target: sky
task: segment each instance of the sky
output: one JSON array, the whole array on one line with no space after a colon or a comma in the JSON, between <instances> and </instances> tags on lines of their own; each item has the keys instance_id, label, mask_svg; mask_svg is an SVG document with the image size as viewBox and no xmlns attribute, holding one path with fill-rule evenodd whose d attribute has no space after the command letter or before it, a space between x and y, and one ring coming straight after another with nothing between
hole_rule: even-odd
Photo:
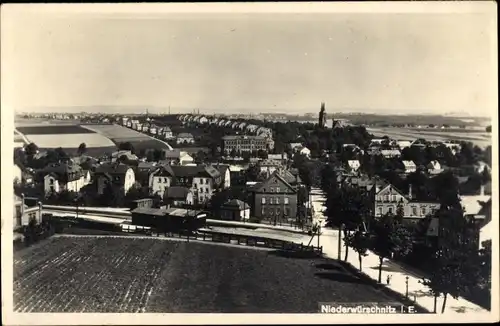
<instances>
[{"instance_id":1,"label":"sky","mask_svg":"<svg viewBox=\"0 0 500 326\"><path fill-rule=\"evenodd\" d=\"M113 106L128 110L132 107L169 108L175 112L197 110L215 112L292 112L297 113L316 112L324 101L328 112L433 113L463 112L486 117L496 108L496 44L496 16L483 10L467 10L456 13L379 13L235 13L145 13L111 14L98 12L18 10L14 12L2 10L2 106L19 111L46 111L50 108Z\"/></svg>"}]
</instances>

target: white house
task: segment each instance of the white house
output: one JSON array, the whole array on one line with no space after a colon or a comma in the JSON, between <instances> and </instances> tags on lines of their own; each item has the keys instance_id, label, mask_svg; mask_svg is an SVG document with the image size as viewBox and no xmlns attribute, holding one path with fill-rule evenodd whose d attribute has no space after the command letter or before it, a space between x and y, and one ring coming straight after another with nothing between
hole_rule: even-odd
<instances>
[{"instance_id":1,"label":"white house","mask_svg":"<svg viewBox=\"0 0 500 326\"><path fill-rule=\"evenodd\" d=\"M298 153L305 156L309 158L310 156L311 151L307 148L308 147L303 146L299 149L298 148Z\"/></svg>"},{"instance_id":2,"label":"white house","mask_svg":"<svg viewBox=\"0 0 500 326\"><path fill-rule=\"evenodd\" d=\"M401 155L401 154L400 150L390 149L386 150L380 150L380 154L386 158L400 157Z\"/></svg>"},{"instance_id":3,"label":"white house","mask_svg":"<svg viewBox=\"0 0 500 326\"><path fill-rule=\"evenodd\" d=\"M411 173L416 172L417 168L416 164L411 160L403 160L402 162L404 166L405 170L405 173Z\"/></svg>"},{"instance_id":4,"label":"white house","mask_svg":"<svg viewBox=\"0 0 500 326\"><path fill-rule=\"evenodd\" d=\"M402 150L405 148L410 147L412 145L412 141L406 140L399 140L398 139L397 144L401 151Z\"/></svg>"},{"instance_id":5,"label":"white house","mask_svg":"<svg viewBox=\"0 0 500 326\"><path fill-rule=\"evenodd\" d=\"M443 170L440 163L436 160L432 160L427 166L427 169L429 174L438 174L442 172Z\"/></svg>"},{"instance_id":6,"label":"white house","mask_svg":"<svg viewBox=\"0 0 500 326\"><path fill-rule=\"evenodd\" d=\"M357 171L360 167L360 163L359 160L348 160L348 164L349 168L353 171Z\"/></svg>"},{"instance_id":7,"label":"white house","mask_svg":"<svg viewBox=\"0 0 500 326\"><path fill-rule=\"evenodd\" d=\"M162 136L166 139L170 139L174 138L174 134L172 132L172 128L171 130L169 126L164 126L166 127L161 128L159 135Z\"/></svg>"},{"instance_id":8,"label":"white house","mask_svg":"<svg viewBox=\"0 0 500 326\"><path fill-rule=\"evenodd\" d=\"M143 124L139 122L135 124L135 129L138 131L142 131L143 125Z\"/></svg>"},{"instance_id":9,"label":"white house","mask_svg":"<svg viewBox=\"0 0 500 326\"><path fill-rule=\"evenodd\" d=\"M174 173L169 165L159 165L149 176L149 188L152 193L160 195L163 199L166 189L172 185L172 182Z\"/></svg>"},{"instance_id":10,"label":"white house","mask_svg":"<svg viewBox=\"0 0 500 326\"><path fill-rule=\"evenodd\" d=\"M76 192L79 192L81 188L88 184L87 179L84 172L80 166L75 164L58 164L49 167L44 171L47 173L44 177L44 191L46 195L53 193L59 193L64 190Z\"/></svg>"},{"instance_id":11,"label":"white house","mask_svg":"<svg viewBox=\"0 0 500 326\"><path fill-rule=\"evenodd\" d=\"M176 142L178 144L191 144L195 142L193 135L189 133L181 133L177 135Z\"/></svg>"},{"instance_id":12,"label":"white house","mask_svg":"<svg viewBox=\"0 0 500 326\"><path fill-rule=\"evenodd\" d=\"M158 127L155 125L151 125L149 129L149 132L154 135L156 135L158 132Z\"/></svg>"},{"instance_id":13,"label":"white house","mask_svg":"<svg viewBox=\"0 0 500 326\"><path fill-rule=\"evenodd\" d=\"M208 118L204 116L202 116L201 118L200 116L199 123L202 124L207 124L208 122Z\"/></svg>"}]
</instances>

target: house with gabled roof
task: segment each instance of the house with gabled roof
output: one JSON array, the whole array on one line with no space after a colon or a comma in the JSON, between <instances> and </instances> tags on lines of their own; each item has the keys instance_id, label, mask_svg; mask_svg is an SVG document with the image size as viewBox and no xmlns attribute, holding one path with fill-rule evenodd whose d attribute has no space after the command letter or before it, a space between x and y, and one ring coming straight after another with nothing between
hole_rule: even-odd
<instances>
[{"instance_id":1,"label":"house with gabled roof","mask_svg":"<svg viewBox=\"0 0 500 326\"><path fill-rule=\"evenodd\" d=\"M167 207L182 207L186 205L190 206L194 204L194 195L191 189L186 187L176 186L172 186L165 189L163 196L163 200Z\"/></svg>"},{"instance_id":2,"label":"house with gabled roof","mask_svg":"<svg viewBox=\"0 0 500 326\"><path fill-rule=\"evenodd\" d=\"M347 164L350 170L356 172L360 168L360 164L359 160L349 160L348 159Z\"/></svg>"},{"instance_id":3,"label":"house with gabled roof","mask_svg":"<svg viewBox=\"0 0 500 326\"><path fill-rule=\"evenodd\" d=\"M115 189L121 190L126 194L135 183L135 173L133 169L127 165L122 163L112 162L114 163L107 163L99 165L96 169L94 174L94 178L97 188L97 194L103 194L106 190L109 185Z\"/></svg>"},{"instance_id":4,"label":"house with gabled roof","mask_svg":"<svg viewBox=\"0 0 500 326\"><path fill-rule=\"evenodd\" d=\"M404 172L408 174L411 173L416 172L417 168L416 164L411 160L403 160L402 162L404 166Z\"/></svg>"},{"instance_id":5,"label":"house with gabled roof","mask_svg":"<svg viewBox=\"0 0 500 326\"><path fill-rule=\"evenodd\" d=\"M251 192L252 203L251 208L251 216L276 222L277 224L281 223L285 223L292 219L295 220L297 216L297 194L299 185L296 178L288 171L284 170L276 170L271 176L261 183L256 184L251 188L247 190Z\"/></svg>"},{"instance_id":6,"label":"house with gabled roof","mask_svg":"<svg viewBox=\"0 0 500 326\"><path fill-rule=\"evenodd\" d=\"M195 142L194 137L191 133L179 133L176 138L176 143L179 144L191 144Z\"/></svg>"},{"instance_id":7,"label":"house with gabled roof","mask_svg":"<svg viewBox=\"0 0 500 326\"><path fill-rule=\"evenodd\" d=\"M68 191L79 192L81 188L88 184L88 180L83 170L79 165L72 163L57 163L49 166L43 170L44 190L45 194L48 195L52 193L59 193L64 190Z\"/></svg>"},{"instance_id":8,"label":"house with gabled roof","mask_svg":"<svg viewBox=\"0 0 500 326\"><path fill-rule=\"evenodd\" d=\"M242 220L249 220L250 216L250 206L246 203L238 199L231 199L222 205L220 211L220 215L222 219L227 220L241 221Z\"/></svg>"},{"instance_id":9,"label":"house with gabled roof","mask_svg":"<svg viewBox=\"0 0 500 326\"><path fill-rule=\"evenodd\" d=\"M440 163L436 160L431 160L427 166L427 172L430 174L438 174L444 171Z\"/></svg>"},{"instance_id":10,"label":"house with gabled roof","mask_svg":"<svg viewBox=\"0 0 500 326\"><path fill-rule=\"evenodd\" d=\"M438 210L440 206L440 203L436 201L429 201L427 200L423 201L412 197L411 186L409 194L405 195L402 191L398 189L388 182L384 187L376 189L372 192L374 196L374 210L376 218L387 214L391 214L396 215L400 209L403 214L403 219L407 221L417 221L426 217L430 214L432 214Z\"/></svg>"},{"instance_id":11,"label":"house with gabled roof","mask_svg":"<svg viewBox=\"0 0 500 326\"><path fill-rule=\"evenodd\" d=\"M148 177L148 183L150 192L155 195L158 195L163 198L166 189L170 187L174 182L175 175L170 165L166 164L158 164L153 167L149 170Z\"/></svg>"}]
</instances>

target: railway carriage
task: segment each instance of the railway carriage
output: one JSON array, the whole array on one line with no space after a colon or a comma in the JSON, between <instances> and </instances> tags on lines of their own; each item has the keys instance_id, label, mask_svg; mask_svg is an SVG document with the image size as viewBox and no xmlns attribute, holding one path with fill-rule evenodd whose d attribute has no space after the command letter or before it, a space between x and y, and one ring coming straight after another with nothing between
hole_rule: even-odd
<instances>
[{"instance_id":1,"label":"railway carriage","mask_svg":"<svg viewBox=\"0 0 500 326\"><path fill-rule=\"evenodd\" d=\"M170 209L154 208L138 207L132 211L132 224L138 226L149 227L159 232L184 232L188 231L191 232L196 230L205 226L207 213L201 211L178 208L168 208Z\"/></svg>"}]
</instances>

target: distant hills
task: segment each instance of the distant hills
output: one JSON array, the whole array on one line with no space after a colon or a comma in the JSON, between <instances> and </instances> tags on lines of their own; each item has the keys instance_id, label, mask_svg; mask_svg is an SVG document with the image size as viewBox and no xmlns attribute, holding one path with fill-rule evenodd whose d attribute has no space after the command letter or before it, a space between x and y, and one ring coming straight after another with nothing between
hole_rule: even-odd
<instances>
[{"instance_id":1,"label":"distant hills","mask_svg":"<svg viewBox=\"0 0 500 326\"><path fill-rule=\"evenodd\" d=\"M125 105L96 105L94 106L69 106L47 107L36 107L28 108L16 112L17 114L24 113L86 113L95 114L99 113L116 114L144 114L148 112L152 114L168 114L197 113L198 109L194 108L163 107L142 105L127 106ZM468 112L449 112L442 114L429 112L409 113L403 113L393 110L357 109L336 111L332 109L327 109L328 116L338 116L344 117L364 115L391 116L438 116L454 118L469 118L489 119L489 117L474 117ZM222 114L241 113L246 114L255 113L282 115L300 115L316 117L318 113L310 108L305 110L295 109L281 109L277 108L265 110L251 109L206 109L199 108L200 114Z\"/></svg>"}]
</instances>

